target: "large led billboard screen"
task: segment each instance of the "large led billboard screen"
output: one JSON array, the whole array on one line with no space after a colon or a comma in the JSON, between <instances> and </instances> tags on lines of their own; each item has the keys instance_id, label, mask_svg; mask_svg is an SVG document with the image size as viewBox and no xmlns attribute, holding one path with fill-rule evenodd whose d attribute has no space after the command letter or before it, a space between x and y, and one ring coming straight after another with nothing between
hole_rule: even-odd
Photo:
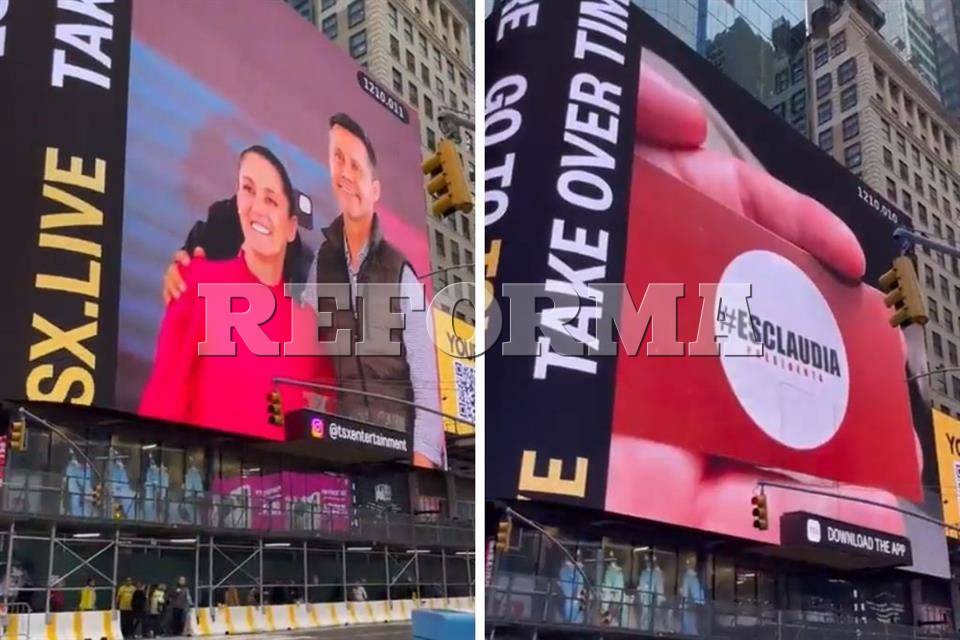
<instances>
[{"instance_id":1,"label":"large led billboard screen","mask_svg":"<svg viewBox=\"0 0 960 640\"><path fill-rule=\"evenodd\" d=\"M268 422L266 394L277 386L286 412L308 408L401 433L412 442L412 459L425 466L445 466L444 430L439 415L415 407L440 410L436 354L425 300L406 296L429 270L418 116L308 22L279 2L255 1L179 3L132 0L105 3L22 1L4 3L5 48L0 56L0 80L17 90L17 100L4 100L2 124L6 167L0 182L9 199L8 250L4 252L6 284L13 297L4 319L2 397L103 407L270 440L284 440L284 428ZM384 314L356 300L372 290L388 293ZM344 329L351 330L346 350L316 346ZM383 351L356 346L373 334L390 336ZM209 349L213 331L235 346L230 353ZM248 330L211 317L245 317L254 320ZM274 384L277 377L322 384L309 390L294 384ZM336 296L299 286L305 284L333 285Z\"/></svg>"},{"instance_id":2,"label":"large led billboard screen","mask_svg":"<svg viewBox=\"0 0 960 640\"><path fill-rule=\"evenodd\" d=\"M910 219L628 1L599 2L536 3L536 11L498 2L487 22L486 210L487 278L498 302L488 312L488 415L487 497L538 499L571 504L777 545L782 544L780 516L797 511L910 538L916 571L947 576L943 528L903 513L923 510L939 518L939 498L922 491L937 482L929 399L923 381L906 382L908 372L927 371L921 328L892 329L878 281L899 253L892 232ZM768 497L770 529L754 528L750 499L762 489ZM837 66L846 62L843 83L859 58L836 48Z\"/></svg>"}]
</instances>

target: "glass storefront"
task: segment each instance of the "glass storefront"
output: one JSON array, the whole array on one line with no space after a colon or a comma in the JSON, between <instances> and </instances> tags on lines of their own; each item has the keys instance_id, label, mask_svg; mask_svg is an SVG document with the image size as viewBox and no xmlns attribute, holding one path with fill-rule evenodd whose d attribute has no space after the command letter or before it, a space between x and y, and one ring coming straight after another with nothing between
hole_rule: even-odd
<instances>
[{"instance_id":1,"label":"glass storefront","mask_svg":"<svg viewBox=\"0 0 960 640\"><path fill-rule=\"evenodd\" d=\"M488 597L494 617L552 623L570 623L601 627L615 627L661 634L697 635L709 623L713 628L750 626L755 624L802 625L882 624L911 626L915 623L910 591L910 575L887 571L847 573L774 559L728 553L706 553L701 549L665 545L652 540L647 544L607 537L596 540L572 539L556 529L550 530L574 556L572 560L539 533L524 528L519 534L519 545L499 557L493 587ZM935 619L949 606L949 595L929 586L925 616Z\"/></svg>"}]
</instances>

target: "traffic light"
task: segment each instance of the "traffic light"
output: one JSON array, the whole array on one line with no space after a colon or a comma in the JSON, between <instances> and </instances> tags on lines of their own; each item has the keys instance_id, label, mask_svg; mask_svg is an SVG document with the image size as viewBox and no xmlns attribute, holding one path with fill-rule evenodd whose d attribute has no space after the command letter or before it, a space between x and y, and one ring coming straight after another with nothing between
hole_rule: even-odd
<instances>
[{"instance_id":1,"label":"traffic light","mask_svg":"<svg viewBox=\"0 0 960 640\"><path fill-rule=\"evenodd\" d=\"M423 173L431 177L426 189L435 199L431 209L434 216L443 217L458 210L467 213L473 210L473 200L470 191L470 186L465 176L463 164L455 143L449 139L442 139L439 144L435 153L423 163L422 168Z\"/></svg>"},{"instance_id":2,"label":"traffic light","mask_svg":"<svg viewBox=\"0 0 960 640\"><path fill-rule=\"evenodd\" d=\"M10 425L10 449L17 451L25 451L27 447L26 430L26 423L22 415L18 415L17 417L12 419Z\"/></svg>"},{"instance_id":3,"label":"traffic light","mask_svg":"<svg viewBox=\"0 0 960 640\"><path fill-rule=\"evenodd\" d=\"M124 515L123 509L120 503L116 503L114 506L113 520L119 520L123 519Z\"/></svg>"},{"instance_id":4,"label":"traffic light","mask_svg":"<svg viewBox=\"0 0 960 640\"><path fill-rule=\"evenodd\" d=\"M512 526L512 522L510 518L505 518L499 522L496 543L496 549L501 552L506 551L509 547Z\"/></svg>"},{"instance_id":5,"label":"traffic light","mask_svg":"<svg viewBox=\"0 0 960 640\"><path fill-rule=\"evenodd\" d=\"M891 326L903 328L914 324L923 325L928 321L928 317L916 272L912 260L907 256L900 256L894 260L892 269L881 276L879 283L881 287L887 294L885 301L886 306L895 311L890 320Z\"/></svg>"},{"instance_id":6,"label":"traffic light","mask_svg":"<svg viewBox=\"0 0 960 640\"><path fill-rule=\"evenodd\" d=\"M284 421L281 396L280 392L276 390L269 392L267 397L268 405L269 423L273 425L282 426Z\"/></svg>"},{"instance_id":7,"label":"traffic light","mask_svg":"<svg viewBox=\"0 0 960 640\"><path fill-rule=\"evenodd\" d=\"M759 530L767 530L769 525L767 503L767 498L765 494L761 493L753 496L751 499L753 522L753 527Z\"/></svg>"},{"instance_id":8,"label":"traffic light","mask_svg":"<svg viewBox=\"0 0 960 640\"><path fill-rule=\"evenodd\" d=\"M95 506L100 506L102 502L103 496L103 487L102 483L98 483L93 487L92 501Z\"/></svg>"}]
</instances>

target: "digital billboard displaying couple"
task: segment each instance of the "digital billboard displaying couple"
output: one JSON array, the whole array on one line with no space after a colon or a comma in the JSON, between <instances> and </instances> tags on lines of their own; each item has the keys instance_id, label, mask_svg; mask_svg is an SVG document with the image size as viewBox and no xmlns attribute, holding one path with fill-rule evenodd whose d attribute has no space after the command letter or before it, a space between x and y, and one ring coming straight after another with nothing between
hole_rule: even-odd
<instances>
[{"instance_id":1,"label":"digital billboard displaying couple","mask_svg":"<svg viewBox=\"0 0 960 640\"><path fill-rule=\"evenodd\" d=\"M360 87L357 64L325 39L299 36L311 27L291 14L251 21L249 13L286 11L252 2L242 20L202 4L185 25L179 12L163 3L134 2L126 155L116 405L151 418L206 427L276 441L285 439L284 427L268 422L267 394L278 389L285 414L307 408L410 436L414 465L445 468L444 430L440 415L440 388L429 304L432 293L420 276L430 272L420 162L419 124L402 120ZM234 316L255 315L258 335L277 346L263 350L243 331L228 329L235 351L228 356L206 353L199 347ZM329 343L349 332L337 351L292 349L287 345L299 331L301 343ZM307 286L285 296L285 285L329 285L338 295L324 298ZM212 301L220 285L232 286L225 305ZM274 382L278 377L325 386L318 388ZM202 34L217 31L216 55ZM389 348L363 349L375 335ZM262 45L266 42L292 42L290 51ZM266 312L254 308L255 299L267 301ZM268 25L270 38L258 32L258 24ZM328 60L319 74L314 61Z\"/></svg>"}]
</instances>

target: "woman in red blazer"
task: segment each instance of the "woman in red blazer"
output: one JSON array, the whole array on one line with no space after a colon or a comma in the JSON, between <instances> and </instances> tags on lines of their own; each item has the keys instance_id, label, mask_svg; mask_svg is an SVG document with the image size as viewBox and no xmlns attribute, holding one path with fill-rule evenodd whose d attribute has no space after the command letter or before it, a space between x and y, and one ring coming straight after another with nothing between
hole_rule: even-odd
<instances>
[{"instance_id":1,"label":"woman in red blazer","mask_svg":"<svg viewBox=\"0 0 960 640\"><path fill-rule=\"evenodd\" d=\"M315 325L314 310L284 296L284 262L298 234L298 222L293 203L294 191L285 167L269 149L254 145L240 155L236 202L245 242L234 259L214 261L198 257L180 269L187 288L182 295L168 304L159 333L154 367L141 399L140 414L174 422L193 424L280 441L284 438L283 428L269 424L266 397L274 388L273 377L284 377L335 385L335 373L329 356L286 356L283 343L290 341L294 322ZM208 328L224 327L225 318L207 318L208 290L203 298L197 293L200 284L258 285L266 290L251 290L256 296L231 299L231 313L243 313L253 304L265 304L268 290L276 304L272 314L258 328L276 347L273 355L263 355L262 343L248 344L239 331L231 330L234 355L200 355L200 344L208 339ZM304 391L284 385L280 387L285 412L306 406ZM324 397L326 410L331 410L331 397ZM247 285L234 290L252 292Z\"/></svg>"}]
</instances>

